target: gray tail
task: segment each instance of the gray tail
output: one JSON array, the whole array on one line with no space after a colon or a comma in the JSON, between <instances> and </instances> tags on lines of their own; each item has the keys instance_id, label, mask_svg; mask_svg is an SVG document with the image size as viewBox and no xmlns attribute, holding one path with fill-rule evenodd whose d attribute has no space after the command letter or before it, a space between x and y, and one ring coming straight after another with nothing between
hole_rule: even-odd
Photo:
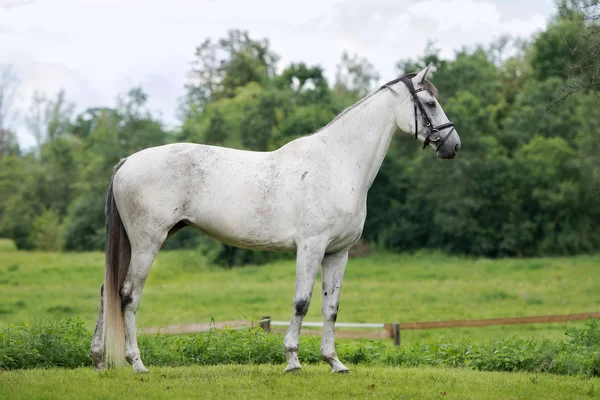
<instances>
[{"instance_id":1,"label":"gray tail","mask_svg":"<svg viewBox=\"0 0 600 400\"><path fill-rule=\"evenodd\" d=\"M113 191L113 181L116 173L127 159L123 159L115 166L109 186L106 202L105 212L106 234L104 296L104 319L103 323L104 349L105 365L119 367L125 365L125 333L124 318L120 291L128 270L131 257L131 245L115 202Z\"/></svg>"}]
</instances>

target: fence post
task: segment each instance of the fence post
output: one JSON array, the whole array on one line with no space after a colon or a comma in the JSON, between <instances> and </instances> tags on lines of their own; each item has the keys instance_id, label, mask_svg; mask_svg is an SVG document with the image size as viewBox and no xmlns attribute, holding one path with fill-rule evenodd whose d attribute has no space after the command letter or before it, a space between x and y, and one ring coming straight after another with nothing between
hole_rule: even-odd
<instances>
[{"instance_id":1,"label":"fence post","mask_svg":"<svg viewBox=\"0 0 600 400\"><path fill-rule=\"evenodd\" d=\"M400 323L393 323L392 326L392 334L394 345L395 346L400 346Z\"/></svg>"},{"instance_id":2,"label":"fence post","mask_svg":"<svg viewBox=\"0 0 600 400\"><path fill-rule=\"evenodd\" d=\"M387 332L387 337L392 338L393 338L393 328L391 323L386 323L385 322L384 327Z\"/></svg>"},{"instance_id":3,"label":"fence post","mask_svg":"<svg viewBox=\"0 0 600 400\"><path fill-rule=\"evenodd\" d=\"M270 316L263 316L260 322L260 326L262 327L265 332L269 333L271 330L271 323Z\"/></svg>"}]
</instances>

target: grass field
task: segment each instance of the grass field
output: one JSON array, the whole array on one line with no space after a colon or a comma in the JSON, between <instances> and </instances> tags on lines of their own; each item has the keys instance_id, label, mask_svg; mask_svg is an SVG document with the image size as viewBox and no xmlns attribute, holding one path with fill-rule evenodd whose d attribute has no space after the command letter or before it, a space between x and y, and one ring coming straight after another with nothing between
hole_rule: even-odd
<instances>
[{"instance_id":1,"label":"grass field","mask_svg":"<svg viewBox=\"0 0 600 400\"><path fill-rule=\"evenodd\" d=\"M465 329L461 328L402 332L402 348L391 348L386 352L365 342L342 341L341 357L360 360L348 363L351 375L330 375L329 367L318 361L319 338L305 338L301 347L304 371L296 374L284 374L279 335L254 336L225 331L206 342L199 338L147 336L140 339L141 347L150 364L150 375L133 375L128 368L94 374L86 354L97 311L103 274L103 253L45 253L16 251L8 241L0 241L0 327L48 319L81 318L84 328L41 324L36 335L18 327L21 336L8 340L3 362L25 363L26 356L36 365L59 365L73 358L72 366L89 365L85 368L0 369L0 399L33 398L327 398L387 398L410 399L449 398L472 399L580 399L600 397L600 381L598 377L597 326L575 342L519 341L513 337L564 337L567 326L583 327L584 322L528 325ZM461 258L426 253L413 255L378 254L349 262L345 279L338 322L406 322L588 312L600 310L600 255L563 258L493 260ZM207 264L195 251L172 251L159 254L146 286L138 317L139 327L219 320L256 319L268 314L274 319L287 320L291 314L295 271L293 261L225 270ZM319 321L321 300L318 281L307 321ZM260 364L230 364L247 353L250 360L265 358ZM472 369L554 371L560 373L489 372ZM482 342L481 347L443 344L462 341ZM39 350L53 357L48 363L35 361ZM224 361L211 361L210 357L224 357ZM421 348L416 342L432 342ZM229 365L187 365L221 363Z\"/></svg>"},{"instance_id":2,"label":"grass field","mask_svg":"<svg viewBox=\"0 0 600 400\"><path fill-rule=\"evenodd\" d=\"M283 366L257 365L234 366L156 368L148 375L134 375L128 370L112 370L106 373L95 373L90 368L69 370L60 369L8 371L0 374L0 399L29 399L33 398L56 399L74 398L78 399L93 398L117 399L132 398L156 399L171 398L262 398L277 399L292 398L329 399L333 398L456 399L573 399L599 398L600 394L600 379L559 376L543 374L483 372L457 369L364 367L350 365L351 373L347 375L331 375L326 365L306 366L302 372L291 374L282 374Z\"/></svg>"},{"instance_id":3,"label":"grass field","mask_svg":"<svg viewBox=\"0 0 600 400\"><path fill-rule=\"evenodd\" d=\"M451 257L438 254L397 255L393 254L376 254L370 257L350 260L345 277L338 322L408 322L590 312L600 310L600 255L565 258L550 258L494 260ZM159 253L144 290L141 306L137 314L139 326L208 322L213 316L217 320L257 319L264 315L280 320L288 320L291 314L295 274L294 261L284 262L259 267L251 266L227 270L208 265L198 253L193 251L173 251ZM81 318L89 328L93 328L99 303L99 290L104 274L102 253L49 253L16 251L9 242L0 240L0 326L47 318ZM473 341L506 338L514 335L523 337L540 336L562 337L567 326L581 326L582 322L569 323L526 325L466 329L460 328L402 332L403 344L436 339L456 340L469 336ZM316 285L307 321L321 321L320 279Z\"/></svg>"}]
</instances>

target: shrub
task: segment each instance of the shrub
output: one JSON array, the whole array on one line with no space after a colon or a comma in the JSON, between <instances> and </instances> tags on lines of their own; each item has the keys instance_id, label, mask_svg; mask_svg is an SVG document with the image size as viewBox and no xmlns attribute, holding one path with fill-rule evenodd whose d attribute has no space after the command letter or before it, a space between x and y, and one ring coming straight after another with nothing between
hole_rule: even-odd
<instances>
[{"instance_id":1,"label":"shrub","mask_svg":"<svg viewBox=\"0 0 600 400\"><path fill-rule=\"evenodd\" d=\"M60 251L62 248L62 232L59 217L57 213L51 210L45 210L41 215L36 218L33 224L33 227L30 233L30 240L34 245L36 249L44 251Z\"/></svg>"},{"instance_id":2,"label":"shrub","mask_svg":"<svg viewBox=\"0 0 600 400\"><path fill-rule=\"evenodd\" d=\"M388 347L382 341L362 340L349 344L338 346L338 353L341 361L349 364L386 365L398 367L441 366L488 371L529 372L542 372L569 375L600 376L600 320L589 319L582 328L571 328L567 330L567 338L559 340L531 338L525 339L516 338L479 344L474 344L466 340L456 344L439 342L417 344L407 347ZM176 366L197 364L202 365L231 364L281 364L285 362L282 346L283 338L281 334L265 332L258 327L219 330L213 329L206 333L174 336L158 335L140 335L139 340L140 351L146 365ZM87 355L93 332L85 328L80 320L69 320L57 322L45 320L35 324L6 327L0 334L0 369L16 369L46 367L63 367L72 368L91 365L91 360ZM321 363L320 337L301 337L299 359L304 363Z\"/></svg>"}]
</instances>

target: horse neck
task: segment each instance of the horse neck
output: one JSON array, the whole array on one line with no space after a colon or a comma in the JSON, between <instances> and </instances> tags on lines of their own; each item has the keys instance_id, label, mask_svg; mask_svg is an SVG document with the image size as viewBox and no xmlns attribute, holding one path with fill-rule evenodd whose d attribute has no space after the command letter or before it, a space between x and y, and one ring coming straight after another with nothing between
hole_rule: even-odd
<instances>
[{"instance_id":1,"label":"horse neck","mask_svg":"<svg viewBox=\"0 0 600 400\"><path fill-rule=\"evenodd\" d=\"M369 189L379 170L397 128L394 110L398 107L398 102L406 101L403 90L396 96L386 88L368 96L354 105L316 135L321 136L331 149L331 156L337 160L343 160L348 161L348 167L354 172L357 179L365 190ZM400 107L401 110L408 107Z\"/></svg>"}]
</instances>

